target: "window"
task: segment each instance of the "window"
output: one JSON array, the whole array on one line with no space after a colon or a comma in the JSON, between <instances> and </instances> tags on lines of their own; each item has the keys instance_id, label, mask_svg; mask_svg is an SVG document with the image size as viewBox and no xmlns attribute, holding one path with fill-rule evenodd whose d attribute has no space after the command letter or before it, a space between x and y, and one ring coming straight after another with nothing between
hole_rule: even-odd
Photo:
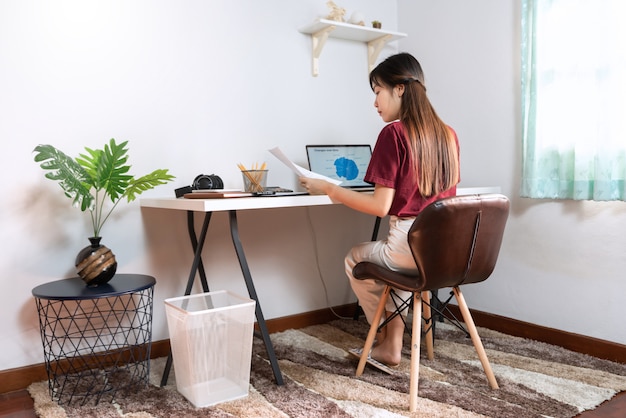
<instances>
[{"instance_id":1,"label":"window","mask_svg":"<svg viewBox=\"0 0 626 418\"><path fill-rule=\"evenodd\" d=\"M626 24L626 3L622 0L522 0L522 122L523 156L521 193L522 197L586 200L626 200Z\"/></svg>"}]
</instances>

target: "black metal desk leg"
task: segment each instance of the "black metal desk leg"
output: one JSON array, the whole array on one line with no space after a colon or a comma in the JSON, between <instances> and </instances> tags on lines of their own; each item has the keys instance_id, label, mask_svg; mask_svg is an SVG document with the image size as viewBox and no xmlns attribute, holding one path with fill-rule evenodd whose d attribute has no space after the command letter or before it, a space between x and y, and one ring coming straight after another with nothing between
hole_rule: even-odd
<instances>
[{"instance_id":1,"label":"black metal desk leg","mask_svg":"<svg viewBox=\"0 0 626 418\"><path fill-rule=\"evenodd\" d=\"M283 378L277 360L269 334L263 315L261 307L255 289L247 262L239 236L236 212L234 209L229 212L231 235L244 278L250 297L256 301L256 317L266 349L273 371L277 385L283 385Z\"/></svg>"},{"instance_id":2,"label":"black metal desk leg","mask_svg":"<svg viewBox=\"0 0 626 418\"><path fill-rule=\"evenodd\" d=\"M196 238L194 220L194 211L187 211L188 225L188 231L193 250L194 250L194 258L188 281L185 295L190 295L196 274L199 273L202 287L204 292L209 292L209 289L201 255L209 225L211 218L212 212L206 212L200 235L200 241Z\"/></svg>"},{"instance_id":3,"label":"black metal desk leg","mask_svg":"<svg viewBox=\"0 0 626 418\"><path fill-rule=\"evenodd\" d=\"M211 218L212 212L206 212L200 235L199 242L196 236L195 232L193 211L188 211L188 231L193 250L194 250L194 257L184 296L190 295L195 279L197 273L201 274L200 275L202 287L204 292L209 292L209 290L205 272L201 256L209 225ZM167 383L171 369L173 359L171 350L170 348L160 384L161 387L165 386Z\"/></svg>"},{"instance_id":4,"label":"black metal desk leg","mask_svg":"<svg viewBox=\"0 0 626 418\"><path fill-rule=\"evenodd\" d=\"M381 221L381 217L379 217L377 216L375 220L374 226L372 234L371 241L376 241L378 238L378 234Z\"/></svg>"}]
</instances>

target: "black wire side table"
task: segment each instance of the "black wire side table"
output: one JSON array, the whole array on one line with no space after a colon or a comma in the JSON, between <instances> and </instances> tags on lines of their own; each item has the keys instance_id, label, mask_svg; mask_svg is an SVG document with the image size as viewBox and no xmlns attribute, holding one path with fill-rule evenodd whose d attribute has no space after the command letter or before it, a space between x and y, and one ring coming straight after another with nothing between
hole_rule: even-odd
<instances>
[{"instance_id":1,"label":"black wire side table","mask_svg":"<svg viewBox=\"0 0 626 418\"><path fill-rule=\"evenodd\" d=\"M131 274L116 274L108 283L89 288L81 278L64 279L37 286L32 291L37 307L50 395L60 405L78 402L83 405L90 401L113 400L118 391L136 390L148 384L152 333L153 299L155 278L147 275Z\"/></svg>"}]
</instances>

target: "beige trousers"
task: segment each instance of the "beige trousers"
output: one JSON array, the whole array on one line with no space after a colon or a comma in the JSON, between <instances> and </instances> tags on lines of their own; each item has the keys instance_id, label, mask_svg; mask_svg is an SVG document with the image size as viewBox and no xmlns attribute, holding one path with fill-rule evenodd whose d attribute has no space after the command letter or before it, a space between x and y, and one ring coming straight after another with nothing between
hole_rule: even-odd
<instances>
[{"instance_id":1,"label":"beige trousers","mask_svg":"<svg viewBox=\"0 0 626 418\"><path fill-rule=\"evenodd\" d=\"M415 218L399 218L395 216L389 216L389 234L385 240L365 242L357 245L351 249L345 259L345 269L352 288L357 297L369 323L373 320L380 298L384 289L384 283L373 279L358 280L353 277L352 271L357 262L367 261L381 265L391 270L413 274L417 273L417 267L409 247L407 239L407 234ZM396 308L390 296L386 305L386 311L393 312ZM410 292L403 291L396 289L396 293L404 299L410 297ZM407 315L407 310L403 310L403 315Z\"/></svg>"}]
</instances>

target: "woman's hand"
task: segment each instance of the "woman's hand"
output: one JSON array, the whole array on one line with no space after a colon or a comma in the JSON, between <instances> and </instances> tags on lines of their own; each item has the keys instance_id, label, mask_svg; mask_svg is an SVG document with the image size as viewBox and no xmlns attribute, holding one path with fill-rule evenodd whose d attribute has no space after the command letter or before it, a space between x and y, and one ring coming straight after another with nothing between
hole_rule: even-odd
<instances>
[{"instance_id":1,"label":"woman's hand","mask_svg":"<svg viewBox=\"0 0 626 418\"><path fill-rule=\"evenodd\" d=\"M328 194L329 190L333 185L333 184L324 180L305 177L300 177L299 180L300 184L309 194L313 195L317 195Z\"/></svg>"},{"instance_id":2,"label":"woman's hand","mask_svg":"<svg viewBox=\"0 0 626 418\"><path fill-rule=\"evenodd\" d=\"M328 195L333 202L342 204L358 211L382 217L386 216L390 209L395 193L394 189L379 185L375 185L374 193L362 192L353 191L333 184L324 180L304 177L299 177L299 184L311 195L320 195L324 194Z\"/></svg>"},{"instance_id":3,"label":"woman's hand","mask_svg":"<svg viewBox=\"0 0 626 418\"><path fill-rule=\"evenodd\" d=\"M358 211L382 217L387 215L391 206L395 193L394 189L378 185L375 186L374 193L357 192L344 188L323 180L304 177L300 177L299 180L301 186L311 195L320 195L324 194L328 195L333 202L343 204Z\"/></svg>"}]
</instances>

